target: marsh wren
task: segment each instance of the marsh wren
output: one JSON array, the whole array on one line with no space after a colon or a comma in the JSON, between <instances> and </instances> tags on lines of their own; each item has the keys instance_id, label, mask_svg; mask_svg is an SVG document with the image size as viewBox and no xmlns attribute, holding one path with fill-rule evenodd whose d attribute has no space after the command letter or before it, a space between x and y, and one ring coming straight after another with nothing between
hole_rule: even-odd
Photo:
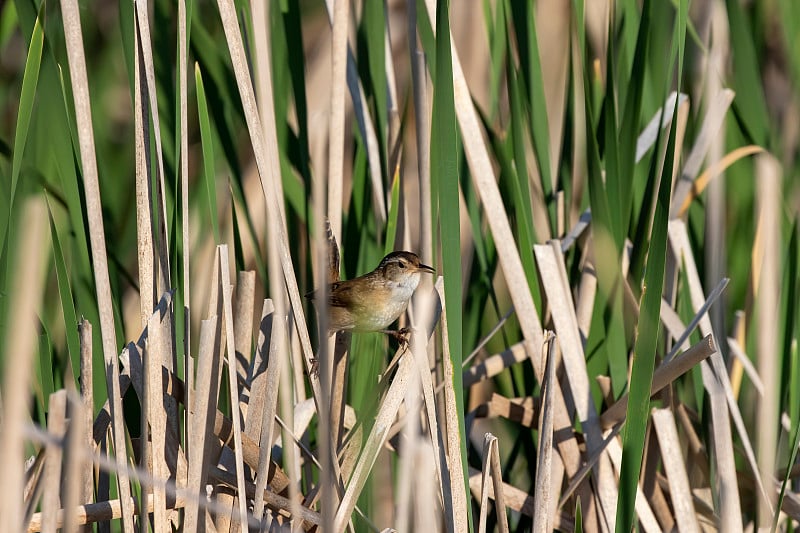
<instances>
[{"instance_id":1,"label":"marsh wren","mask_svg":"<svg viewBox=\"0 0 800 533\"><path fill-rule=\"evenodd\" d=\"M334 282L328 285L329 331L384 332L405 341L405 333L385 329L390 325L405 311L413 293L419 283L422 272L434 273L435 269L422 263L416 254L405 251L391 253L384 257L376 269L359 277L350 280ZM315 291L306 296L314 300Z\"/></svg>"}]
</instances>

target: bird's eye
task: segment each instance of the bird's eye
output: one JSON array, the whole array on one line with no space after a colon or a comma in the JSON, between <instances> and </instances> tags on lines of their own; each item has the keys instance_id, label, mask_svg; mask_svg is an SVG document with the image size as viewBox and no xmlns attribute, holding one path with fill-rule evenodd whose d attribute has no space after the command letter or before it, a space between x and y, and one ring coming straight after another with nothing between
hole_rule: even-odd
<instances>
[{"instance_id":1,"label":"bird's eye","mask_svg":"<svg viewBox=\"0 0 800 533\"><path fill-rule=\"evenodd\" d=\"M405 263L401 262L398 262L400 268L404 268L406 267Z\"/></svg>"}]
</instances>

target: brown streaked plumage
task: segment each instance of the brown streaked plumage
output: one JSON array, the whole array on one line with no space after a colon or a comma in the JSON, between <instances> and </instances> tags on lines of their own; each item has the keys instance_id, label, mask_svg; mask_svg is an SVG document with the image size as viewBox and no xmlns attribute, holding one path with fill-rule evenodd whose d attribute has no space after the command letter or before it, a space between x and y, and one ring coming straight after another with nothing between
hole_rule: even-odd
<instances>
[{"instance_id":1,"label":"brown streaked plumage","mask_svg":"<svg viewBox=\"0 0 800 533\"><path fill-rule=\"evenodd\" d=\"M434 273L433 267L422 264L418 256L412 252L401 251L391 253L384 258L375 270L354 279L331 283L328 288L329 331L342 331L367 332L374 331L384 331L405 311L423 272ZM309 293L307 297L314 299L314 293Z\"/></svg>"}]
</instances>

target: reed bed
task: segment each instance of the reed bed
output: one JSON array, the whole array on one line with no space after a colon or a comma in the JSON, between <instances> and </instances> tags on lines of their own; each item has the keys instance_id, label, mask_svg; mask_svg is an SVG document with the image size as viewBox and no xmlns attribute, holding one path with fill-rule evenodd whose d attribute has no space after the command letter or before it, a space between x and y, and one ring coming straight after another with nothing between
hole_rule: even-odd
<instances>
[{"instance_id":1,"label":"reed bed","mask_svg":"<svg viewBox=\"0 0 800 533\"><path fill-rule=\"evenodd\" d=\"M403 0L98 2L16 0L0 6L0 175L4 176L0 212L0 279L2 531L647 531L794 531L800 522L797 452L800 441L800 296L797 174L800 12L789 0L744 5L735 1L612 2ZM438 273L422 281L401 324L412 331L406 344L377 333L329 333L327 310L315 310L302 295L314 290L324 302L328 283L366 273L392 250L413 250Z\"/></svg>"}]
</instances>

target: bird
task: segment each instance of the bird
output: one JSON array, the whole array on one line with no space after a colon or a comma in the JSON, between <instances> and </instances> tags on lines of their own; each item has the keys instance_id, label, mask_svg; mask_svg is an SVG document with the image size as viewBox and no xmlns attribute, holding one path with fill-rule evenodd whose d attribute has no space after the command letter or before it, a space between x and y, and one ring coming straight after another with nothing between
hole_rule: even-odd
<instances>
[{"instance_id":1,"label":"bird","mask_svg":"<svg viewBox=\"0 0 800 533\"><path fill-rule=\"evenodd\" d=\"M422 263L417 254L406 251L396 251L385 256L373 271L350 280L336 281L328 285L328 330L330 334L340 331L355 332L382 332L393 336L402 342L407 340L408 330L395 331L386 329L404 313L423 273L436 273L433 268ZM318 296L318 291L313 291L305 296L313 300Z\"/></svg>"}]
</instances>

